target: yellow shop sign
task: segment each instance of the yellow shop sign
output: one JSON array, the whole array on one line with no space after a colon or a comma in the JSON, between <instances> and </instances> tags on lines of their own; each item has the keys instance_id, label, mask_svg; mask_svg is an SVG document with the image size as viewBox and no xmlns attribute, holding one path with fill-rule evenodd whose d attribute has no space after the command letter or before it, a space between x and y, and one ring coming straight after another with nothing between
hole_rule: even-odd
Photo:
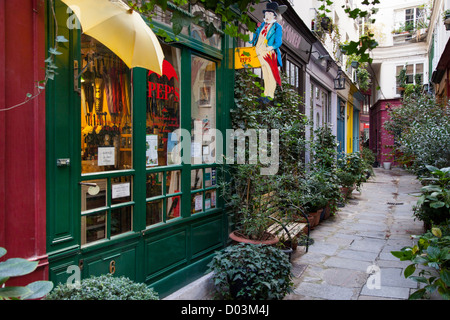
<instances>
[{"instance_id":1,"label":"yellow shop sign","mask_svg":"<svg viewBox=\"0 0 450 320\"><path fill-rule=\"evenodd\" d=\"M253 68L260 68L261 66L260 62L256 54L255 47L239 47L235 49L235 69L241 69L246 67Z\"/></svg>"}]
</instances>

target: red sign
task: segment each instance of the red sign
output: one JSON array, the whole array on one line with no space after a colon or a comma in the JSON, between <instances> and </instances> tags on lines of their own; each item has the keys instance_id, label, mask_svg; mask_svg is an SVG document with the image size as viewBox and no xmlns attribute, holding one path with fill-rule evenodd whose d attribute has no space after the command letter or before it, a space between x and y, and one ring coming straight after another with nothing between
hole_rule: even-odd
<instances>
[{"instance_id":1,"label":"red sign","mask_svg":"<svg viewBox=\"0 0 450 320\"><path fill-rule=\"evenodd\" d=\"M158 83L148 81L148 97L155 97L158 99L167 100L173 93L175 102L179 102L179 88L174 86L166 85L168 84ZM178 76L173 66L166 60L163 61L163 66L162 70L163 72L162 76L166 76L169 82L174 77L178 82L179 80ZM150 70L148 73L148 77L149 77L156 72ZM157 77L161 78L158 74Z\"/></svg>"}]
</instances>

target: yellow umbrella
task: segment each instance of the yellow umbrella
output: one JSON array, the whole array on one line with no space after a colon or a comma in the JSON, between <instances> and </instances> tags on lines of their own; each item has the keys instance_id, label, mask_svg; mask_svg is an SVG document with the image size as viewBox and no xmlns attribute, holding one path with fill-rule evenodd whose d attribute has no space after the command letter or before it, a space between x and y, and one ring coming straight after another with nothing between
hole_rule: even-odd
<instances>
[{"instance_id":1,"label":"yellow umbrella","mask_svg":"<svg viewBox=\"0 0 450 320\"><path fill-rule=\"evenodd\" d=\"M130 68L139 67L145 68L153 71L160 75L162 74L162 65L164 58L164 54L157 38L153 32L138 13L133 10L120 0L60 0L72 9L79 20L84 33L96 39L102 43L122 59L125 64Z\"/></svg>"}]
</instances>

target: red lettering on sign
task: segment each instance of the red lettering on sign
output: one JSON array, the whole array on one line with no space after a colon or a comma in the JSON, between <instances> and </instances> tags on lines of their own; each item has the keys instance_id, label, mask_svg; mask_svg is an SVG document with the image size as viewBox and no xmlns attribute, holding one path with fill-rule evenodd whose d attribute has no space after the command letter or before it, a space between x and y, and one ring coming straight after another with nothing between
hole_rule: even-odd
<instances>
[{"instance_id":1,"label":"red lettering on sign","mask_svg":"<svg viewBox=\"0 0 450 320\"><path fill-rule=\"evenodd\" d=\"M169 98L173 93L173 99L175 102L179 102L179 88L177 87L170 86L166 84L156 83L148 81L148 96L149 98L156 97L157 99L168 100L169 100Z\"/></svg>"}]
</instances>

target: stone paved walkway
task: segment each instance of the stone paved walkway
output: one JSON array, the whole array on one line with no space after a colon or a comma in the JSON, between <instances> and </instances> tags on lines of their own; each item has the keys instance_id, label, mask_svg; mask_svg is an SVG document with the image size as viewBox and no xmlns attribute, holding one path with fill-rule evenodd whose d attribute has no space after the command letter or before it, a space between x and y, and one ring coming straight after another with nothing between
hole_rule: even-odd
<instances>
[{"instance_id":1,"label":"stone paved walkway","mask_svg":"<svg viewBox=\"0 0 450 320\"><path fill-rule=\"evenodd\" d=\"M418 283L404 278L403 273L404 268L409 265L409 261L401 261L393 256L390 252L413 244L410 235L423 233L423 222L413 220L412 206L416 203L420 185L415 177L399 169L386 170L381 168L375 168L375 177L364 184L360 192L354 191L347 204L334 216L324 221L311 232L314 243L307 252L297 249L292 258L295 287L294 292L284 299L289 300L356 300L389 299L401 300L408 299L410 293L418 289ZM371 269L375 274L369 278Z\"/></svg>"}]
</instances>

